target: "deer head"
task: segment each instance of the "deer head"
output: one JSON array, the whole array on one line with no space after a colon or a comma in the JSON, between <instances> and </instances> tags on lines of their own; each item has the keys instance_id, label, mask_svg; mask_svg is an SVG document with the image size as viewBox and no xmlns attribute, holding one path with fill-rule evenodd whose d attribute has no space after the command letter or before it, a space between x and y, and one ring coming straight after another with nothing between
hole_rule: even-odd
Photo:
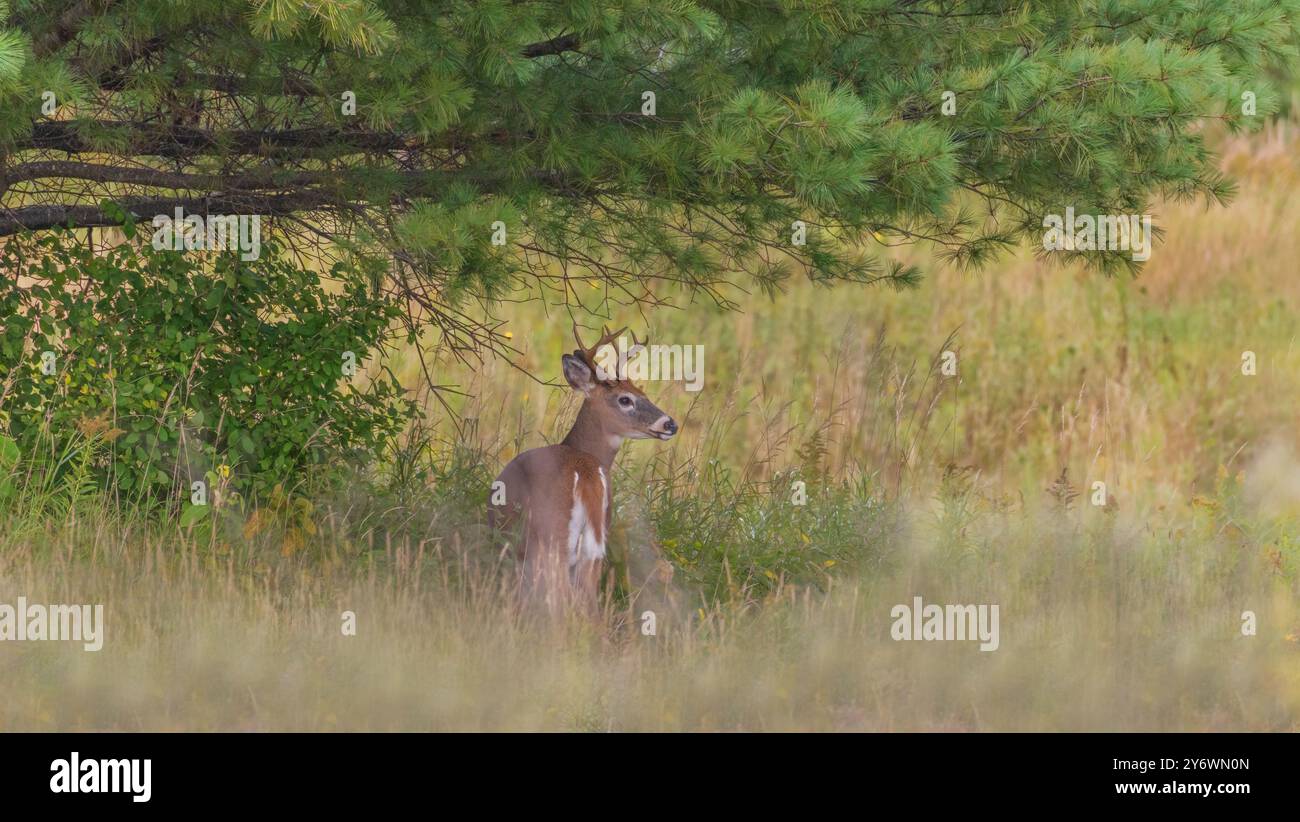
<instances>
[{"instance_id":1,"label":"deer head","mask_svg":"<svg viewBox=\"0 0 1300 822\"><path fill-rule=\"evenodd\" d=\"M639 340L633 335L633 346L619 358L614 374L606 373L596 359L601 347L612 344L626 328L611 333L606 327L598 342L590 348L584 344L575 325L573 331L579 349L562 357L563 372L569 384L586 397L580 418L589 414L607 435L632 439L654 438L664 440L671 438L678 430L675 421L649 400L641 389L624 378L626 361L639 350L648 351L647 341Z\"/></svg>"}]
</instances>

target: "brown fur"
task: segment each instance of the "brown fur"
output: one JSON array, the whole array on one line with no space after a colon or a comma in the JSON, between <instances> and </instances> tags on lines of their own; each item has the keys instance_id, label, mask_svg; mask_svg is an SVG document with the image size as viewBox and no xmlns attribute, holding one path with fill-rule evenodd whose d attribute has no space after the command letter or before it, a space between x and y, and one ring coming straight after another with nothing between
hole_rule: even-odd
<instances>
[{"instance_id":1,"label":"brown fur","mask_svg":"<svg viewBox=\"0 0 1300 822\"><path fill-rule=\"evenodd\" d=\"M586 397L570 432L560 444L525 451L514 458L497 478L505 487L505 505L489 505L488 523L509 539L523 565L523 591L540 597L552 605L571 595L587 606L595 605L607 536L612 518L612 466L619 447L626 438L669 438L676 431L676 424L646 398L644 392L626 380L597 380L594 353L612 336L607 333L600 344L563 357L566 379ZM592 559L582 554L589 542L571 539L575 500L581 501L599 557Z\"/></svg>"}]
</instances>

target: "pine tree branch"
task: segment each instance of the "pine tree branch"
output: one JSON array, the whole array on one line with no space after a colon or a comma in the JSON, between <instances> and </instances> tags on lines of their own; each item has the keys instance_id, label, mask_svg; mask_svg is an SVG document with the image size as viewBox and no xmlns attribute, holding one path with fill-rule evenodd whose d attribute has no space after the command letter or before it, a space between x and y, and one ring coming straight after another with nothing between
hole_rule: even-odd
<instances>
[{"instance_id":1,"label":"pine tree branch","mask_svg":"<svg viewBox=\"0 0 1300 822\"><path fill-rule=\"evenodd\" d=\"M188 157L198 153L214 152L224 154L261 154L265 148L301 150L337 148L346 153L379 152L422 148L401 134L324 127L277 130L250 130L214 131L181 125L156 126L126 121L41 121L34 124L30 139L21 141L14 147L18 150L54 150L72 154L97 151L82 135L78 124L104 130L126 130L129 134L129 147L121 153L125 156L165 156Z\"/></svg>"},{"instance_id":2,"label":"pine tree branch","mask_svg":"<svg viewBox=\"0 0 1300 822\"><path fill-rule=\"evenodd\" d=\"M581 41L579 36L575 34L556 36L555 38L530 44L521 49L523 56L531 59L544 56L561 54L567 51L575 51L580 47Z\"/></svg>"},{"instance_id":3,"label":"pine tree branch","mask_svg":"<svg viewBox=\"0 0 1300 822\"><path fill-rule=\"evenodd\" d=\"M382 175L397 197L427 196L445 188L454 181L471 181L482 191L493 191L502 188L505 182L502 178L468 173L421 170L400 171L392 169L358 166L341 169L311 170L264 168L237 174L209 174L174 172L139 166L120 166L70 161L36 161L6 168L0 181L6 187L15 183L47 179L76 180L102 184L109 183L164 189L217 193L313 188L341 192L361 190ZM540 172L532 176L535 180L558 187L561 181L555 175Z\"/></svg>"},{"instance_id":4,"label":"pine tree branch","mask_svg":"<svg viewBox=\"0 0 1300 822\"><path fill-rule=\"evenodd\" d=\"M186 214L283 216L312 211L345 211L350 207L325 192L310 189L286 194L257 194L235 193L201 197L141 197L121 198L115 203L142 222L148 222L156 215L163 214L171 216L178 207ZM120 219L104 211L98 205L33 205L0 210L0 236L10 236L26 230L38 231L68 225L76 227L100 227L121 225Z\"/></svg>"},{"instance_id":5,"label":"pine tree branch","mask_svg":"<svg viewBox=\"0 0 1300 822\"><path fill-rule=\"evenodd\" d=\"M50 178L78 180L99 183L116 183L181 190L253 190L269 188L301 188L341 179L338 172L292 172L276 174L262 171L239 175L199 174L170 172L146 167L109 165L68 161L40 161L20 164L3 170L4 185ZM348 170L346 176L354 176L354 170Z\"/></svg>"},{"instance_id":6,"label":"pine tree branch","mask_svg":"<svg viewBox=\"0 0 1300 822\"><path fill-rule=\"evenodd\" d=\"M117 167L98 164L54 161L26 163L7 170L5 183L52 178L133 185L192 192L191 196L133 196L109 198L142 221L181 208L187 213L280 216L327 211L357 214L367 209L395 206L408 199L434 196L454 182L467 180L467 175L438 172L354 168L345 170L299 171L278 174L262 171L233 175L187 174L137 167ZM39 204L0 210L0 236L8 236L24 230L39 230L69 224L82 227L116 225L120 222L94 205ZM537 172L531 177L552 190L573 193L573 188L551 172ZM386 175L384 197L362 196L357 193L380 174ZM480 190L487 192L505 188L503 179L479 176L471 178Z\"/></svg>"}]
</instances>

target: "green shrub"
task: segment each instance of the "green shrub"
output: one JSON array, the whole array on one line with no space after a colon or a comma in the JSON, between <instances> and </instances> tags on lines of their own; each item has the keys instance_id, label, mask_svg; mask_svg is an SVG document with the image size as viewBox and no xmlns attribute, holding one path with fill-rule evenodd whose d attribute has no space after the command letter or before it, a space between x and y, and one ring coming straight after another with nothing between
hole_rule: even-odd
<instances>
[{"instance_id":1,"label":"green shrub","mask_svg":"<svg viewBox=\"0 0 1300 822\"><path fill-rule=\"evenodd\" d=\"M206 479L211 490L229 497L302 485L353 459L363 462L385 449L413 411L393 374L385 369L367 380L362 365L383 343L399 310L372 296L359 272L338 263L327 278L298 267L268 244L257 261L242 261L237 254L198 254L156 250L131 241L97 254L61 231L50 236L13 238L0 256L0 423L11 486L18 455L57 454L78 437L95 437L107 443L94 467L98 480L121 497L151 505L189 500L191 483ZM345 374L345 363L356 361L355 376ZM46 459L39 464L57 471L59 464Z\"/></svg>"},{"instance_id":2,"label":"green shrub","mask_svg":"<svg viewBox=\"0 0 1300 822\"><path fill-rule=\"evenodd\" d=\"M887 561L897 513L871 479L861 477L834 481L822 475L795 471L777 474L767 483L742 478L713 458L686 471L690 479L681 482L665 476L643 478L638 486L647 489L647 510L664 556L678 571L675 578L701 593L705 600L734 597L740 591L759 597L782 584L823 587L831 577L851 569L868 574ZM794 489L800 481L806 498L796 501Z\"/></svg>"}]
</instances>

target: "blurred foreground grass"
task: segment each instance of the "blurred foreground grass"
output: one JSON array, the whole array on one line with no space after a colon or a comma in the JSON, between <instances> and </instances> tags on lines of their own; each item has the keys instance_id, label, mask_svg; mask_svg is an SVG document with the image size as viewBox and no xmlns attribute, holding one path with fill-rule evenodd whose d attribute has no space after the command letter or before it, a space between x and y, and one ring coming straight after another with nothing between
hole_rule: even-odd
<instances>
[{"instance_id":1,"label":"blurred foreground grass","mask_svg":"<svg viewBox=\"0 0 1300 822\"><path fill-rule=\"evenodd\" d=\"M285 559L273 541L254 540L225 552L142 530L110 530L92 517L45 533L38 549L0 543L0 601L106 602L104 649L90 654L75 643L31 642L0 644L0 667L6 687L0 729L224 730L795 730L1295 729L1300 702L1300 617L1293 580L1284 579L1263 543L1272 536L1233 529L1234 512L1217 503L1165 523L1135 522L1121 513L1095 522L1074 509L1000 513L958 485L924 515L907 517L863 549L875 558L859 573L829 577L821 587L780 584L756 598L737 591L704 604L669 581L615 609L603 625L541 623L512 609L501 588L505 577L472 543L386 541L376 547L329 530L306 552ZM890 609L920 594L929 602L1000 604L1000 648L986 654L973 642L896 642L890 639ZM1242 637L1240 615L1246 608L1258 614L1259 635ZM341 612L356 612L357 636L341 635ZM656 635L642 635L641 613L656 610Z\"/></svg>"}]
</instances>

